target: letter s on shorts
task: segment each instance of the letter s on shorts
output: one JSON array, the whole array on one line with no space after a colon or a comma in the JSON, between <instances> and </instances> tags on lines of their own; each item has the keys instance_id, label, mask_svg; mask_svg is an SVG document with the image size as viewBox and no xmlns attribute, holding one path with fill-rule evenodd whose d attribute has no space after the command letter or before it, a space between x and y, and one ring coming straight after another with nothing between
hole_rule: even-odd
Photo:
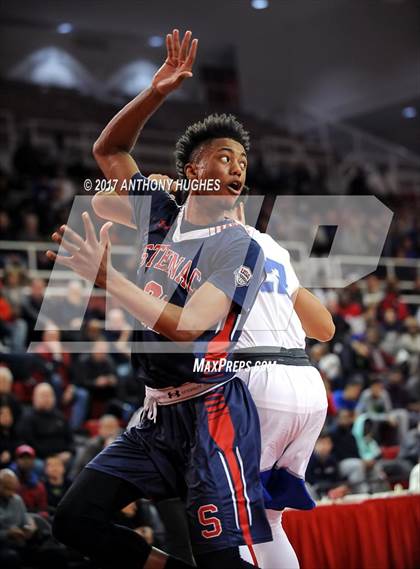
<instances>
[{"instance_id":1,"label":"letter s on shorts","mask_svg":"<svg viewBox=\"0 0 420 569\"><path fill-rule=\"evenodd\" d=\"M222 526L220 521L216 516L207 517L208 513L213 513L218 512L218 508L213 504L202 505L198 510L198 517L199 521L202 526L212 526L211 529L206 529L201 531L202 536L207 539L218 537L222 532Z\"/></svg>"}]
</instances>

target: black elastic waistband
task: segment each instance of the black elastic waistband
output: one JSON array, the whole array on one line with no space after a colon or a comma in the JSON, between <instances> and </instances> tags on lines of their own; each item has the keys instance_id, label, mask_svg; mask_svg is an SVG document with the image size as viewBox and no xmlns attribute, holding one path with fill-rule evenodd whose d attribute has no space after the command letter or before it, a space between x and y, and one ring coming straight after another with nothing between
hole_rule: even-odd
<instances>
[{"instance_id":1,"label":"black elastic waistband","mask_svg":"<svg viewBox=\"0 0 420 569\"><path fill-rule=\"evenodd\" d=\"M291 349L271 347L260 347L256 348L247 348L233 353L233 357L234 361L245 361L249 362L253 365L257 362L274 362L281 365L306 366L311 366L312 364L304 349L298 348L291 348Z\"/></svg>"}]
</instances>

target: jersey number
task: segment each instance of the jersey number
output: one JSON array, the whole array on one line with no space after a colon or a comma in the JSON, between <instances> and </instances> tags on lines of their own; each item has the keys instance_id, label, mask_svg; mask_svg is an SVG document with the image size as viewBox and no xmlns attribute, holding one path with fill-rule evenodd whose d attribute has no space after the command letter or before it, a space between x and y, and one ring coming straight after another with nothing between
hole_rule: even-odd
<instances>
[{"instance_id":1,"label":"jersey number","mask_svg":"<svg viewBox=\"0 0 420 569\"><path fill-rule=\"evenodd\" d=\"M220 521L217 517L213 516L208 517L207 514L212 514L218 512L218 508L213 504L210 504L202 506L198 509L198 517L199 521L202 526L208 526L212 529L206 529L201 531L201 534L204 538L209 539L219 536L222 532L222 526Z\"/></svg>"},{"instance_id":2,"label":"jersey number","mask_svg":"<svg viewBox=\"0 0 420 569\"><path fill-rule=\"evenodd\" d=\"M162 298L163 296L163 290L162 285L161 285L155 281L151 280L146 284L143 291L157 298Z\"/></svg>"},{"instance_id":3,"label":"jersey number","mask_svg":"<svg viewBox=\"0 0 420 569\"><path fill-rule=\"evenodd\" d=\"M260 290L263 292L267 292L271 293L275 292L279 294L287 294L287 285L286 274L285 269L283 265L274 261L270 259L266 259L265 265L265 269L267 274L267 279L261 286Z\"/></svg>"}]
</instances>

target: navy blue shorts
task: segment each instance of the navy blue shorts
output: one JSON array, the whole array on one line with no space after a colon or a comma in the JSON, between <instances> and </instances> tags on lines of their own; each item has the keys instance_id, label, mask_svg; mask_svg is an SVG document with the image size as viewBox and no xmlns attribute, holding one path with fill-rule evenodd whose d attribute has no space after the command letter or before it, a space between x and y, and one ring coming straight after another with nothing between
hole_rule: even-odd
<instances>
[{"instance_id":1,"label":"navy blue shorts","mask_svg":"<svg viewBox=\"0 0 420 569\"><path fill-rule=\"evenodd\" d=\"M248 389L240 379L235 378L227 383L202 396L172 405L158 407L156 423L146 419L141 425L130 428L88 464L86 468L92 468L125 479L138 487L142 496L156 501L179 496L186 504L191 540L195 552L200 553L256 543L272 541L271 531L265 515L263 494L259 471L261 445L258 414Z\"/></svg>"}]
</instances>

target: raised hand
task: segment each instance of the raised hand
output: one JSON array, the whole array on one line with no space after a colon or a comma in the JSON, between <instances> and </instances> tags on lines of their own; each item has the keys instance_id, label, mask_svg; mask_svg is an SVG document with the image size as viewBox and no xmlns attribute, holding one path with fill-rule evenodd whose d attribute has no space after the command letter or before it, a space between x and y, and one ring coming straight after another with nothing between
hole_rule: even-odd
<instances>
[{"instance_id":1,"label":"raised hand","mask_svg":"<svg viewBox=\"0 0 420 569\"><path fill-rule=\"evenodd\" d=\"M175 28L172 33L166 36L167 57L163 65L156 73L152 81L152 85L161 95L167 95L178 87L182 82L186 78L192 77L192 69L196 56L198 43L198 39L191 40L192 34L190 30L186 32L180 45L179 31Z\"/></svg>"},{"instance_id":2,"label":"raised hand","mask_svg":"<svg viewBox=\"0 0 420 569\"><path fill-rule=\"evenodd\" d=\"M84 212L82 217L85 228L86 238L85 240L68 226L61 226L59 230L52 235L52 240L56 242L70 254L69 256L59 255L50 250L45 253L51 261L55 261L71 269L79 275L103 288L106 288L107 275L111 271L115 270L112 266L110 260L110 245L109 230L112 226L112 222L108 222L101 226L99 240L97 239L95 229L88 213Z\"/></svg>"}]
</instances>

